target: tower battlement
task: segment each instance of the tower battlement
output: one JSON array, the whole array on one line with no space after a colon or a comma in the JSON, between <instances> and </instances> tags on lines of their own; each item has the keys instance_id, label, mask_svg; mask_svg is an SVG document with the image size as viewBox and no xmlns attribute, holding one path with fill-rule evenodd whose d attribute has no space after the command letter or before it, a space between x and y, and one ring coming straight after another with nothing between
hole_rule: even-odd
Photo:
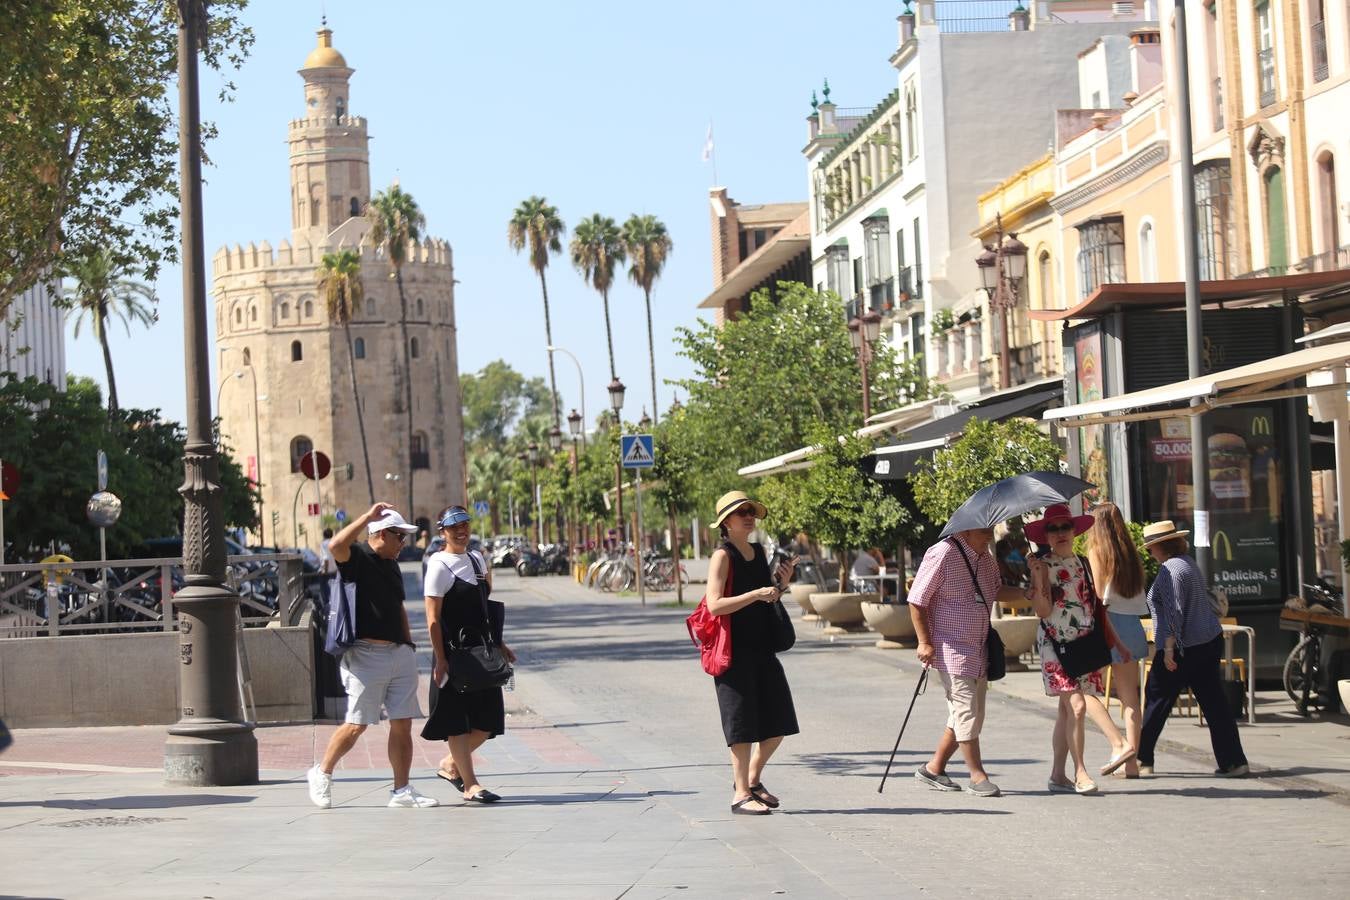
<instances>
[{"instance_id":1,"label":"tower battlement","mask_svg":"<svg viewBox=\"0 0 1350 900\"><path fill-rule=\"evenodd\" d=\"M236 243L233 247L225 246L218 249L212 260L214 278L300 266L318 267L325 253L346 249L356 249L360 254L363 267L382 265L385 261L383 254L365 242L354 248L342 242L335 245L315 245L303 240L293 245L284 238L275 249L265 240L259 244L251 242L246 246ZM415 268L450 268L452 264L451 249L447 241L437 238L427 238L422 241L410 243L405 266Z\"/></svg>"},{"instance_id":2,"label":"tower battlement","mask_svg":"<svg viewBox=\"0 0 1350 900\"><path fill-rule=\"evenodd\" d=\"M289 122L289 131L294 132L323 127L353 127L363 129L367 129L367 119L362 116L353 116L347 115L335 116L319 116L294 119Z\"/></svg>"}]
</instances>

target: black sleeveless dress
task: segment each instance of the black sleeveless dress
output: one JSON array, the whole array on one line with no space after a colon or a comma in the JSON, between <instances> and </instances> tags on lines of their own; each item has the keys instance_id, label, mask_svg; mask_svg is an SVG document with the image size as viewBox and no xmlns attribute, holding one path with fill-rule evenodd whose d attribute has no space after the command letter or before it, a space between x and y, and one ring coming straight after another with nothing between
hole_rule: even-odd
<instances>
[{"instance_id":1,"label":"black sleeveless dress","mask_svg":"<svg viewBox=\"0 0 1350 900\"><path fill-rule=\"evenodd\" d=\"M492 738L505 732L504 698L502 688L495 688L461 694L448 687L442 691L433 680L430 686L428 707L431 711L421 733L423 739L439 741L476 730L487 732ZM456 577L451 587L442 597L440 611L442 639L447 642L459 634L461 629L472 635L489 634L494 642L500 643L500 629L496 623L489 623L484 614L484 603L479 586Z\"/></svg>"},{"instance_id":2,"label":"black sleeveless dress","mask_svg":"<svg viewBox=\"0 0 1350 900\"><path fill-rule=\"evenodd\" d=\"M766 603L754 602L730 614L731 634L731 667L714 681L726 744L750 743L798 733L799 729L786 675L772 647L773 620L774 610ZM747 561L733 544L726 542L721 546L729 555L732 568L730 596L737 596L773 584L765 553L760 544L752 543L754 558Z\"/></svg>"}]
</instances>

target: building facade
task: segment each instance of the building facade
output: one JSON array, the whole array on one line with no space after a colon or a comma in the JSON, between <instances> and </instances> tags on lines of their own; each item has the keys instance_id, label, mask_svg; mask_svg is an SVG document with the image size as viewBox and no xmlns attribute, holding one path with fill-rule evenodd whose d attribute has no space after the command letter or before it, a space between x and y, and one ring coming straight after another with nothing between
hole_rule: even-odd
<instances>
[{"instance_id":1,"label":"building facade","mask_svg":"<svg viewBox=\"0 0 1350 900\"><path fill-rule=\"evenodd\" d=\"M371 196L367 120L352 114L349 101L350 69L325 28L301 69L305 115L289 123L292 233L274 249L268 241L218 250L212 264L222 439L261 485L264 513L262 543L317 547L323 521L360 515L374 499L393 502L408 519L428 522L442 506L466 501L461 395L459 386L451 247L444 241L430 238L410 246L402 270L411 374L404 369L400 300L390 263L369 240L370 220L364 215ZM366 301L350 324L351 345L330 318L318 286L322 255L344 249L359 251ZM300 460L313 449L332 459L333 471L317 488L300 473ZM373 490L369 490L352 388L352 365L362 406ZM409 435L404 398L407 379L411 376L413 433ZM409 477L415 490L413 509L406 509Z\"/></svg>"},{"instance_id":2,"label":"building facade","mask_svg":"<svg viewBox=\"0 0 1350 900\"><path fill-rule=\"evenodd\" d=\"M714 309L714 321L718 326L748 310L750 297L758 290L767 290L771 298L776 298L779 282L811 283L810 242L806 204L802 202L744 205L733 200L725 187L713 187L709 194L712 246L713 291L699 303L699 309Z\"/></svg>"},{"instance_id":3,"label":"building facade","mask_svg":"<svg viewBox=\"0 0 1350 900\"><path fill-rule=\"evenodd\" d=\"M55 280L40 280L15 298L0 319L0 378L13 377L20 379L32 377L65 391L66 381L65 356L65 313L53 302L61 287Z\"/></svg>"}]
</instances>

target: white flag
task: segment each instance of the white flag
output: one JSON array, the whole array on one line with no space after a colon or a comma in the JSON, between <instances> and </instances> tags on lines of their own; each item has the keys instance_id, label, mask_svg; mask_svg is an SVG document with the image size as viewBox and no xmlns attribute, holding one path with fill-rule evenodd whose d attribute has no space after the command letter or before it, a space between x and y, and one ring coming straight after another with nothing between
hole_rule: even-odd
<instances>
[{"instance_id":1,"label":"white flag","mask_svg":"<svg viewBox=\"0 0 1350 900\"><path fill-rule=\"evenodd\" d=\"M713 128L711 122L708 127L706 139L702 152L702 161L706 163L711 160L714 149Z\"/></svg>"}]
</instances>

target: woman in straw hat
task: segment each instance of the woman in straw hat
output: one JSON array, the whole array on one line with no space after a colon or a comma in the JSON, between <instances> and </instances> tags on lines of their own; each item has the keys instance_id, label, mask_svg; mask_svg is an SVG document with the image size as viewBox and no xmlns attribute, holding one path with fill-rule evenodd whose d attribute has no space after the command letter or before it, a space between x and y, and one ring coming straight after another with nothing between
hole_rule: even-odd
<instances>
[{"instance_id":1,"label":"woman in straw hat","mask_svg":"<svg viewBox=\"0 0 1350 900\"><path fill-rule=\"evenodd\" d=\"M1249 771L1233 713L1223 693L1220 670L1222 654L1222 628L1211 605L1205 579L1188 552L1187 531L1177 529L1171 520L1146 525L1143 532L1145 546L1161 566L1146 601L1153 617L1157 650L1145 687L1146 705L1138 757L1142 773L1152 774L1155 746L1180 691L1190 687L1205 717L1218 767L1215 774L1224 777L1241 777Z\"/></svg>"},{"instance_id":2,"label":"woman in straw hat","mask_svg":"<svg viewBox=\"0 0 1350 900\"><path fill-rule=\"evenodd\" d=\"M1104 691L1101 669L1075 677L1067 674L1056 653L1056 642L1072 642L1101 628L1108 645L1117 646L1122 658L1129 661L1128 649L1119 645L1095 589L1089 565L1073 551L1073 539L1093 527L1092 515L1074 516L1065 504L1048 506L1042 519L1026 524L1027 537L1038 544L1049 546L1049 552L1031 563L1033 588L1030 598L1041 623L1037 638L1046 695L1058 697L1059 705L1052 741L1053 759L1048 788L1052 793L1065 792L1092 794L1098 790L1084 762L1085 718L1090 715L1112 744L1114 754L1101 773L1109 774L1135 757L1135 749L1127 743L1098 699ZM1066 776L1065 767L1070 756L1076 769L1073 781Z\"/></svg>"},{"instance_id":3,"label":"woman in straw hat","mask_svg":"<svg viewBox=\"0 0 1350 900\"><path fill-rule=\"evenodd\" d=\"M731 666L714 680L724 734L731 753L734 782L732 814L766 815L779 806L779 799L767 790L762 781L763 768L786 736L799 731L788 683L773 644L774 618L778 613L769 605L780 601L792 577L795 560L782 565L771 575L763 545L749 541L758 519L766 515L765 507L738 490L722 495L717 504L714 522L725 541L711 556L706 596L707 608L715 616L730 616L731 633Z\"/></svg>"}]
</instances>

